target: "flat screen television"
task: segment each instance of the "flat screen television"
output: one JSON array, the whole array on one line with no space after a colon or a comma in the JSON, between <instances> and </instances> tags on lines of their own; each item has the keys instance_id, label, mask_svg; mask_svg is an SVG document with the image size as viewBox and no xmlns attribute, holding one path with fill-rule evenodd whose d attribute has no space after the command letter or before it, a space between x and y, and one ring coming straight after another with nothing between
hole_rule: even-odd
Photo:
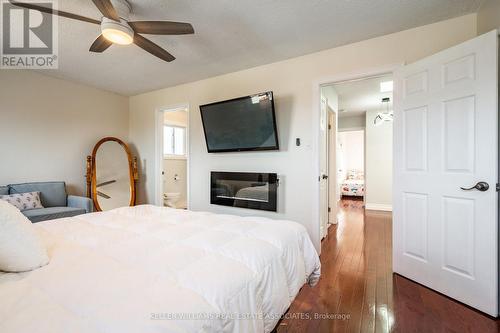
<instances>
[{"instance_id":1,"label":"flat screen television","mask_svg":"<svg viewBox=\"0 0 500 333\"><path fill-rule=\"evenodd\" d=\"M279 150L277 130L273 97L272 91L263 93L200 106L201 115L207 147L209 153L224 152L251 151L266 150Z\"/></svg>"}]
</instances>

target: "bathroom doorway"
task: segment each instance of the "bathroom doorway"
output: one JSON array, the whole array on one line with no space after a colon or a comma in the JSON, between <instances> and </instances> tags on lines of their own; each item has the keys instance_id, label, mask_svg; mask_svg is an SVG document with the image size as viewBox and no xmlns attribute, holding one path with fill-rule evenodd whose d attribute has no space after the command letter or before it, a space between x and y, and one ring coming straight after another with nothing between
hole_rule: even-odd
<instances>
[{"instance_id":1,"label":"bathroom doorway","mask_svg":"<svg viewBox=\"0 0 500 333\"><path fill-rule=\"evenodd\" d=\"M162 205L168 207L178 209L187 209L188 205L188 118L188 107L176 108L163 110L160 114L162 123L161 125L162 141L161 162L162 174L161 183L162 193L161 201Z\"/></svg>"}]
</instances>

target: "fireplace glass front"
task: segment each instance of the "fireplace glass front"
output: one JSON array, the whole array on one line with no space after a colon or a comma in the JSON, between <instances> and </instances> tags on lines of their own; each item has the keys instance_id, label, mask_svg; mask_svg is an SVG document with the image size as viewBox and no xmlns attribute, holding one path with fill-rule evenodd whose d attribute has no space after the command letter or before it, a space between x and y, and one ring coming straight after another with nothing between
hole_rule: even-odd
<instances>
[{"instance_id":1,"label":"fireplace glass front","mask_svg":"<svg viewBox=\"0 0 500 333\"><path fill-rule=\"evenodd\" d=\"M228 206L273 211L277 211L277 189L278 181L276 173L217 172L211 172L211 204L223 205Z\"/></svg>"}]
</instances>

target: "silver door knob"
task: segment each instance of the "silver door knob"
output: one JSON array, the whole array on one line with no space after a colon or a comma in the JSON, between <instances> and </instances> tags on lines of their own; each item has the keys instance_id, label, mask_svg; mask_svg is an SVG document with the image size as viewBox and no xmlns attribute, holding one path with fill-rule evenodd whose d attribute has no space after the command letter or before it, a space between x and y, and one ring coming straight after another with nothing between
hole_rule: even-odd
<instances>
[{"instance_id":1,"label":"silver door knob","mask_svg":"<svg viewBox=\"0 0 500 333\"><path fill-rule=\"evenodd\" d=\"M486 182L480 181L482 182L479 182L475 185L469 188L459 187L463 190L471 190L475 189L479 191L484 192L488 190L489 188L489 184Z\"/></svg>"}]
</instances>

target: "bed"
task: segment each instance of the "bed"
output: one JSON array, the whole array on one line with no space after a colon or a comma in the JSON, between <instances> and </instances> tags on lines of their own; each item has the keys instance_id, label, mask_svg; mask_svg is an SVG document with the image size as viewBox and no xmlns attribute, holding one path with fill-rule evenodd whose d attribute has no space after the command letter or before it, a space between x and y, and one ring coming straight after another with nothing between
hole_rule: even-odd
<instances>
[{"instance_id":1,"label":"bed","mask_svg":"<svg viewBox=\"0 0 500 333\"><path fill-rule=\"evenodd\" d=\"M342 196L364 196L364 175L362 172L355 170L348 170L346 178L341 183L341 192Z\"/></svg>"},{"instance_id":2,"label":"bed","mask_svg":"<svg viewBox=\"0 0 500 333\"><path fill-rule=\"evenodd\" d=\"M144 205L38 223L34 225L47 245L51 262L46 266L26 273L0 273L0 332L48 332L53 333L78 332L271 332L304 284L315 285L320 277L320 261L304 226L294 222L253 217L240 217Z\"/></svg>"}]
</instances>

